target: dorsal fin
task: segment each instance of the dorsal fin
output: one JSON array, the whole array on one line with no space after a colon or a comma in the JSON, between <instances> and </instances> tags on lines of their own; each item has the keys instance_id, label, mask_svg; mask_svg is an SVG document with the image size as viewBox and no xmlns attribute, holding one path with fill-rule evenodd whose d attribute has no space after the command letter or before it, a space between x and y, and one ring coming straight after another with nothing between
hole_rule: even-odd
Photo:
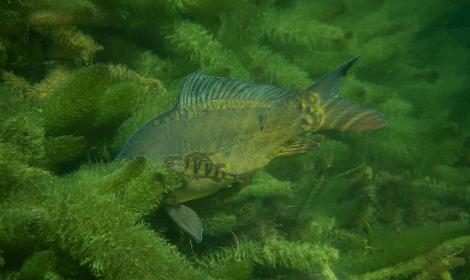
<instances>
[{"instance_id":1,"label":"dorsal fin","mask_svg":"<svg viewBox=\"0 0 470 280\"><path fill-rule=\"evenodd\" d=\"M187 156L190 157L191 157L195 159L203 162L207 162L207 163L212 165L213 163L207 155L203 153L196 152L189 155Z\"/></svg>"},{"instance_id":2,"label":"dorsal fin","mask_svg":"<svg viewBox=\"0 0 470 280\"><path fill-rule=\"evenodd\" d=\"M178 97L176 106L180 108L185 108L190 106L208 101L221 99L265 101L281 101L296 97L296 93L285 88L269 84L255 83L240 79L222 77L208 76L199 70L188 75L184 82Z\"/></svg>"},{"instance_id":3,"label":"dorsal fin","mask_svg":"<svg viewBox=\"0 0 470 280\"><path fill-rule=\"evenodd\" d=\"M353 65L362 55L362 54L355 57L344 63L328 74L323 77L318 81L306 89L301 93L314 91L322 94L321 99L328 99L337 95L339 92L340 87L346 75L349 70Z\"/></svg>"}]
</instances>

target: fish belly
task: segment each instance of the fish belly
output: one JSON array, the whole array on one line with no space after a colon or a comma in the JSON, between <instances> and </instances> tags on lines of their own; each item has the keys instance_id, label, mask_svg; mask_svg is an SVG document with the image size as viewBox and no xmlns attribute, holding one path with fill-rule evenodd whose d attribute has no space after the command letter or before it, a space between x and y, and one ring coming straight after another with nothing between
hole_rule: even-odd
<instances>
[{"instance_id":1,"label":"fish belly","mask_svg":"<svg viewBox=\"0 0 470 280\"><path fill-rule=\"evenodd\" d=\"M204 152L216 164L224 164L220 170L236 175L253 172L263 167L285 147L286 142L295 137L303 131L296 121L299 117L299 112L292 111L292 106L285 106L284 108L224 109L207 112L195 118L195 123L193 132L201 137L194 141L202 144L197 152Z\"/></svg>"},{"instance_id":2,"label":"fish belly","mask_svg":"<svg viewBox=\"0 0 470 280\"><path fill-rule=\"evenodd\" d=\"M194 179L188 178L181 187L177 189L166 195L163 199L163 203L172 204L176 204L210 195L220 189L229 185L234 181L228 180L223 180L220 182L215 182L214 180L206 178Z\"/></svg>"},{"instance_id":3,"label":"fish belly","mask_svg":"<svg viewBox=\"0 0 470 280\"><path fill-rule=\"evenodd\" d=\"M285 143L302 132L295 120L299 118L297 113L288 106L283 108L245 108L241 109L223 108L202 112L190 113L183 110L172 109L150 120L136 131L127 141L116 160L124 158L131 159L138 156L143 156L155 162L159 162L166 156L185 156L196 152L207 154L214 164L224 164L221 170L235 175L254 172L264 166L281 151ZM174 204L194 199L208 195L230 184L234 180L226 180L219 182L209 179L196 179L188 178L185 184L179 189L174 191L165 198L166 203Z\"/></svg>"}]
</instances>

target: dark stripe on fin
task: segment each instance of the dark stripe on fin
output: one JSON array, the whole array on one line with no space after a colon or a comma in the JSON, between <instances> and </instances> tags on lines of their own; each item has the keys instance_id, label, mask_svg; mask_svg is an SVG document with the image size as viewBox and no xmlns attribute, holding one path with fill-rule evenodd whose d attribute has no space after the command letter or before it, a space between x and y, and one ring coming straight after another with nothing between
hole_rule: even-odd
<instances>
[{"instance_id":1,"label":"dark stripe on fin","mask_svg":"<svg viewBox=\"0 0 470 280\"><path fill-rule=\"evenodd\" d=\"M197 104L213 100L229 99L234 100L238 100L273 101L284 101L294 97L298 94L285 88L269 84L255 83L244 80L232 78L209 76L202 72L198 71L190 74L186 77L178 97L176 106L180 108L185 108Z\"/></svg>"},{"instance_id":2,"label":"dark stripe on fin","mask_svg":"<svg viewBox=\"0 0 470 280\"><path fill-rule=\"evenodd\" d=\"M376 129L385 126L387 123L384 114L375 110L356 104L338 96L325 105L322 109L323 109L325 116L324 121L319 130L322 130L353 131L358 132Z\"/></svg>"},{"instance_id":3,"label":"dark stripe on fin","mask_svg":"<svg viewBox=\"0 0 470 280\"><path fill-rule=\"evenodd\" d=\"M346 100L338 95L341 84L348 71L361 55L359 55L341 65L301 93L299 95L300 98L310 95L317 95L320 101L320 109L323 111L324 117L323 121L319 129L322 130L356 131L356 132L376 129L385 126L387 122L384 115L377 111Z\"/></svg>"},{"instance_id":4,"label":"dark stripe on fin","mask_svg":"<svg viewBox=\"0 0 470 280\"><path fill-rule=\"evenodd\" d=\"M180 204L164 204L164 207L167 212L179 227L191 235L191 237L198 243L202 242L202 237L203 229L201 221L196 212L191 209L190 208Z\"/></svg>"},{"instance_id":5,"label":"dark stripe on fin","mask_svg":"<svg viewBox=\"0 0 470 280\"><path fill-rule=\"evenodd\" d=\"M188 156L188 157L192 157L199 160L203 161L207 161L211 163L212 163L212 162L209 157L206 154L202 153L196 152L194 153L193 153L189 155Z\"/></svg>"}]
</instances>

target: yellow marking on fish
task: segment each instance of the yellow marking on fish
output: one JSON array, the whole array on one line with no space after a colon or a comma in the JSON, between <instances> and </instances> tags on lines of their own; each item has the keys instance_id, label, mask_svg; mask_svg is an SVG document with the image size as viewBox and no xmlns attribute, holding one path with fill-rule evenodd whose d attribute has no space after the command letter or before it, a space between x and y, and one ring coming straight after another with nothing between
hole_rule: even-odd
<instances>
[{"instance_id":1,"label":"yellow marking on fish","mask_svg":"<svg viewBox=\"0 0 470 280\"><path fill-rule=\"evenodd\" d=\"M175 118L177 121L180 120L181 116L181 111L176 111Z\"/></svg>"},{"instance_id":2,"label":"yellow marking on fish","mask_svg":"<svg viewBox=\"0 0 470 280\"><path fill-rule=\"evenodd\" d=\"M194 108L192 108L187 112L188 120L191 120L195 115Z\"/></svg>"},{"instance_id":3,"label":"yellow marking on fish","mask_svg":"<svg viewBox=\"0 0 470 280\"><path fill-rule=\"evenodd\" d=\"M208 102L204 102L206 110L209 111L213 110L212 109L212 101L206 101Z\"/></svg>"},{"instance_id":4,"label":"yellow marking on fish","mask_svg":"<svg viewBox=\"0 0 470 280\"><path fill-rule=\"evenodd\" d=\"M312 116L310 115L305 115L305 118L307 122L311 125L312 125L314 120Z\"/></svg>"},{"instance_id":5,"label":"yellow marking on fish","mask_svg":"<svg viewBox=\"0 0 470 280\"><path fill-rule=\"evenodd\" d=\"M325 120L325 115L323 109L320 107L319 107L316 113L317 120L319 120L318 122L318 126L317 128L321 127L323 124Z\"/></svg>"},{"instance_id":6,"label":"yellow marking on fish","mask_svg":"<svg viewBox=\"0 0 470 280\"><path fill-rule=\"evenodd\" d=\"M316 131L324 122L325 117L324 112L321 106L321 102L316 93L311 93L308 97L301 100L302 111L306 113L301 115L301 119L305 120L308 123L300 126L307 131Z\"/></svg>"},{"instance_id":7,"label":"yellow marking on fish","mask_svg":"<svg viewBox=\"0 0 470 280\"><path fill-rule=\"evenodd\" d=\"M309 125L301 125L302 128L306 131L310 131L311 126Z\"/></svg>"},{"instance_id":8,"label":"yellow marking on fish","mask_svg":"<svg viewBox=\"0 0 470 280\"><path fill-rule=\"evenodd\" d=\"M315 103L318 99L318 97L317 93L310 95L310 100Z\"/></svg>"},{"instance_id":9,"label":"yellow marking on fish","mask_svg":"<svg viewBox=\"0 0 470 280\"><path fill-rule=\"evenodd\" d=\"M171 118L169 117L165 117L164 119L165 123L169 123L171 120Z\"/></svg>"},{"instance_id":10,"label":"yellow marking on fish","mask_svg":"<svg viewBox=\"0 0 470 280\"><path fill-rule=\"evenodd\" d=\"M157 120L154 122L155 126L159 126L160 124L160 120Z\"/></svg>"},{"instance_id":11,"label":"yellow marking on fish","mask_svg":"<svg viewBox=\"0 0 470 280\"><path fill-rule=\"evenodd\" d=\"M307 103L305 99L302 99L301 104L302 102L302 110L305 110L307 107Z\"/></svg>"},{"instance_id":12,"label":"yellow marking on fish","mask_svg":"<svg viewBox=\"0 0 470 280\"><path fill-rule=\"evenodd\" d=\"M241 105L239 100L233 100L232 102L234 110L235 109L239 109L241 106Z\"/></svg>"},{"instance_id":13,"label":"yellow marking on fish","mask_svg":"<svg viewBox=\"0 0 470 280\"><path fill-rule=\"evenodd\" d=\"M247 108L251 107L250 106L249 107L250 103L245 101L242 101L243 106L242 107L243 109Z\"/></svg>"}]
</instances>

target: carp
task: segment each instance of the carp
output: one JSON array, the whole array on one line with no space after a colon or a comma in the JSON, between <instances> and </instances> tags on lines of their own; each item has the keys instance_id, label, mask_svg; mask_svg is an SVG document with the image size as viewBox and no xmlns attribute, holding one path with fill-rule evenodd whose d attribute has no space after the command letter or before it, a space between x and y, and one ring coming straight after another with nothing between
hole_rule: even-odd
<instances>
[{"instance_id":1,"label":"carp","mask_svg":"<svg viewBox=\"0 0 470 280\"><path fill-rule=\"evenodd\" d=\"M232 179L221 179L219 183L210 178L187 179L181 187L166 195L163 199L164 207L174 221L197 241L201 243L203 228L200 220L195 211L179 203L205 196L231 184L237 176L253 173L266 165L275 157L295 155L315 149L320 145L302 136L306 133L324 130L349 131L360 132L380 128L388 124L382 113L349 101L338 95L343 80L348 71L360 56L357 56L341 65L302 92L297 93L276 85L256 83L233 78L208 76L201 71L193 72L187 76L178 95L175 107L151 119L135 131L128 139L115 160L127 159L142 156L155 162L161 162L164 158L185 156L197 153L202 154L219 170L232 175Z\"/></svg>"}]
</instances>

